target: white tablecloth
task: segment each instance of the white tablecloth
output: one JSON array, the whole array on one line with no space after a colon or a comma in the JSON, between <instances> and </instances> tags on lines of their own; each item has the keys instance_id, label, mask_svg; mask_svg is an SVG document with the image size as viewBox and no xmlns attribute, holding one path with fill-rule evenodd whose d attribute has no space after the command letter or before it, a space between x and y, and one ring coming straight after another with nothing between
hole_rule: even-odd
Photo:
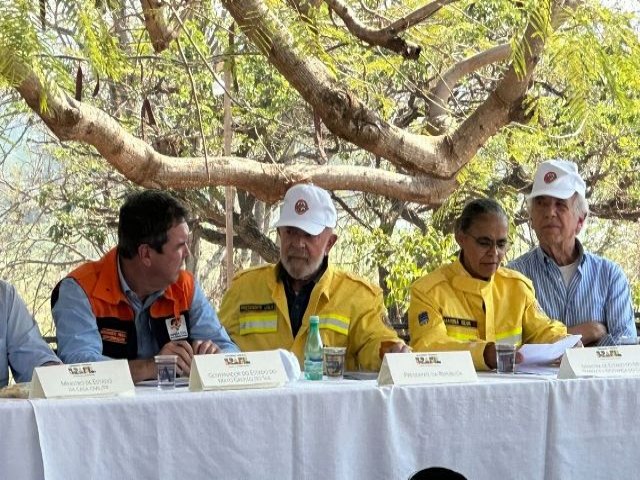
<instances>
[{"instance_id":1,"label":"white tablecloth","mask_svg":"<svg viewBox=\"0 0 640 480\"><path fill-rule=\"evenodd\" d=\"M547 470L550 474L545 478L562 479L640 479L640 378L621 378L616 379L582 380L568 380L554 382L549 401L549 412L553 421L549 424L547 446Z\"/></svg>"},{"instance_id":2,"label":"white tablecloth","mask_svg":"<svg viewBox=\"0 0 640 480\"><path fill-rule=\"evenodd\" d=\"M453 468L471 479L635 479L640 468L640 431L636 419L640 399L640 378L560 381L524 376L483 375L477 384L377 388L374 381L300 382L280 389L195 393L182 389L167 393L150 388L138 388L136 397L109 399L39 400L0 402L1 450L9 475L1 478L20 479L42 478L42 468L46 479L212 479L406 479L415 470L436 465ZM23 472L19 470L27 462L30 467Z\"/></svg>"},{"instance_id":3,"label":"white tablecloth","mask_svg":"<svg viewBox=\"0 0 640 480\"><path fill-rule=\"evenodd\" d=\"M6 480L35 479L43 479L43 465L34 413L31 404L25 400L11 399L0 399L0 479Z\"/></svg>"}]
</instances>

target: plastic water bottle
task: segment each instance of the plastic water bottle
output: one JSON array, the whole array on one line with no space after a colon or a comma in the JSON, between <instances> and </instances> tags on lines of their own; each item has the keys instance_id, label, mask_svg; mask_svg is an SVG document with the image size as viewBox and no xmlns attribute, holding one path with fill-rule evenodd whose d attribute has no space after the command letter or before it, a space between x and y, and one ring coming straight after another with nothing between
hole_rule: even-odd
<instances>
[{"instance_id":1,"label":"plastic water bottle","mask_svg":"<svg viewBox=\"0 0 640 480\"><path fill-rule=\"evenodd\" d=\"M323 345L319 331L319 316L310 316L310 329L306 341L304 352L304 370L305 378L309 380L322 380L323 376Z\"/></svg>"}]
</instances>

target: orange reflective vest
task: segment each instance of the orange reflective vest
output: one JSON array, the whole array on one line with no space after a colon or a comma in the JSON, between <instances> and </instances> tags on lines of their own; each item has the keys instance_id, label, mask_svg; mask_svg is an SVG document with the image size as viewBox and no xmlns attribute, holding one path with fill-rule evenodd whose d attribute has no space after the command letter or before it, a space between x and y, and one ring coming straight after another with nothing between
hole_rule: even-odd
<instances>
[{"instance_id":1,"label":"orange reflective vest","mask_svg":"<svg viewBox=\"0 0 640 480\"><path fill-rule=\"evenodd\" d=\"M85 263L67 275L76 280L86 294L93 311L103 344L102 354L109 357L133 359L137 358L137 340L134 311L121 288L117 264L117 250L114 248L98 261ZM171 325L182 321L189 328L189 311L194 294L195 281L192 275L186 271L181 271L178 280L167 288L151 306L149 312L151 329L160 347L170 341L169 330ZM52 306L57 301L57 285L52 296Z\"/></svg>"}]
</instances>

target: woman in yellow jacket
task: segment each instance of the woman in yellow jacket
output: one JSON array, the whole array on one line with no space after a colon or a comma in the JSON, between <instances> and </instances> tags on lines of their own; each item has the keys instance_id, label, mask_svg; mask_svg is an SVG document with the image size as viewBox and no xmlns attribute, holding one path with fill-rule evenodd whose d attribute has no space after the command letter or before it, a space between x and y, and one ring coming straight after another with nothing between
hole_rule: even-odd
<instances>
[{"instance_id":1,"label":"woman in yellow jacket","mask_svg":"<svg viewBox=\"0 0 640 480\"><path fill-rule=\"evenodd\" d=\"M502 267L501 263L508 248L508 221L506 213L496 201L489 199L478 199L467 204L455 225L455 238L460 248L459 259L451 264L445 265L418 280L412 285L409 312L409 326L412 348L416 351L437 351L470 350L476 370L488 370L496 367L495 343L508 343L519 345L526 343L551 343L568 335L566 328L561 322L550 320L538 306L531 281L518 272ZM516 361L522 360L519 353Z\"/></svg>"}]
</instances>

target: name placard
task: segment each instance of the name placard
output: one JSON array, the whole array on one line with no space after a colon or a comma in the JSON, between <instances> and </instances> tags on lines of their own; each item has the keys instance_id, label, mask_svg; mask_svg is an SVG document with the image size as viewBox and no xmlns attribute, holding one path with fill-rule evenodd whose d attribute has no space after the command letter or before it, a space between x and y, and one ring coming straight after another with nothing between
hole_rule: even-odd
<instances>
[{"instance_id":1,"label":"name placard","mask_svg":"<svg viewBox=\"0 0 640 480\"><path fill-rule=\"evenodd\" d=\"M135 391L127 360L118 360L62 365L57 365L38 367L34 369L30 394L30 398L61 398L84 397L101 397L127 395L134 395Z\"/></svg>"},{"instance_id":2,"label":"name placard","mask_svg":"<svg viewBox=\"0 0 640 480\"><path fill-rule=\"evenodd\" d=\"M226 389L271 388L284 385L288 378L282 361L278 351L261 351L259 352L225 353L221 354L197 355L193 357L189 382L189 390L196 391Z\"/></svg>"},{"instance_id":3,"label":"name placard","mask_svg":"<svg viewBox=\"0 0 640 480\"><path fill-rule=\"evenodd\" d=\"M621 346L597 347L572 349L567 350L563 356L557 378L562 379L593 377L611 377L640 376L640 346L632 345L625 345Z\"/></svg>"},{"instance_id":4,"label":"name placard","mask_svg":"<svg viewBox=\"0 0 640 480\"><path fill-rule=\"evenodd\" d=\"M477 382L477 374L475 370L470 352L466 351L450 352L404 353L389 353L385 355L378 378L378 385L402 385Z\"/></svg>"}]
</instances>

